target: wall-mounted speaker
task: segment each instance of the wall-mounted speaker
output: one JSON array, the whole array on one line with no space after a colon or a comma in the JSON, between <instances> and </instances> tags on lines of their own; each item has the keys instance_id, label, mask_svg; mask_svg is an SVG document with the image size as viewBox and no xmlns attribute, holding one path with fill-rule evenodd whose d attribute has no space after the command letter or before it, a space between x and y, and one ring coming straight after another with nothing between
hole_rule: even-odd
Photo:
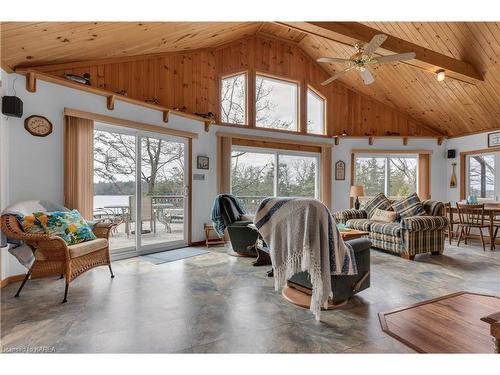
<instances>
[{"instance_id":1,"label":"wall-mounted speaker","mask_svg":"<svg viewBox=\"0 0 500 375\"><path fill-rule=\"evenodd\" d=\"M21 118L23 114L23 103L21 99L15 96L3 96L2 99L2 114L9 116Z\"/></svg>"},{"instance_id":2,"label":"wall-mounted speaker","mask_svg":"<svg viewBox=\"0 0 500 375\"><path fill-rule=\"evenodd\" d=\"M454 149L449 149L447 152L447 157L448 159L452 159L456 158L456 150Z\"/></svg>"}]
</instances>

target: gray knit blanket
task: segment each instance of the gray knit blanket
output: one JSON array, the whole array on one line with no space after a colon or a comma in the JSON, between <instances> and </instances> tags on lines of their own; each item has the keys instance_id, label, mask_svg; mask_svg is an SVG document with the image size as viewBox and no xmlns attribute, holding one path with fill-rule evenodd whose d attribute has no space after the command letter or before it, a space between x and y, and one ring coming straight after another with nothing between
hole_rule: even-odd
<instances>
[{"instance_id":1,"label":"gray knit blanket","mask_svg":"<svg viewBox=\"0 0 500 375\"><path fill-rule=\"evenodd\" d=\"M331 275L352 275L357 274L357 269L353 249L342 240L334 219L326 206L318 200L309 198L266 198L260 205L256 212L254 223L270 250L270 255L274 272L275 290L280 291L288 279L296 273L306 271L310 274L312 287L312 295L310 309L319 321L321 308L328 305L328 299L333 297L331 286Z\"/></svg>"}]
</instances>

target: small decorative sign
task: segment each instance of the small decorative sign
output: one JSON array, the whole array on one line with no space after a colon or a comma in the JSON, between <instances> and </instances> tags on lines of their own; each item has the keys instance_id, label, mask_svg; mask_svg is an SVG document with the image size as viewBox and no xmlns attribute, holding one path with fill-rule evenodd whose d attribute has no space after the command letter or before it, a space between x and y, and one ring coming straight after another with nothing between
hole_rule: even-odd
<instances>
[{"instance_id":1,"label":"small decorative sign","mask_svg":"<svg viewBox=\"0 0 500 375\"><path fill-rule=\"evenodd\" d=\"M500 145L500 132L495 132L493 133L489 133L488 136L488 147L499 147Z\"/></svg>"},{"instance_id":2,"label":"small decorative sign","mask_svg":"<svg viewBox=\"0 0 500 375\"><path fill-rule=\"evenodd\" d=\"M340 160L341 161L336 162L335 167L335 180L345 180L345 164L344 162Z\"/></svg>"},{"instance_id":3,"label":"small decorative sign","mask_svg":"<svg viewBox=\"0 0 500 375\"><path fill-rule=\"evenodd\" d=\"M197 169L209 170L209 157L205 156L198 155L197 158Z\"/></svg>"}]
</instances>

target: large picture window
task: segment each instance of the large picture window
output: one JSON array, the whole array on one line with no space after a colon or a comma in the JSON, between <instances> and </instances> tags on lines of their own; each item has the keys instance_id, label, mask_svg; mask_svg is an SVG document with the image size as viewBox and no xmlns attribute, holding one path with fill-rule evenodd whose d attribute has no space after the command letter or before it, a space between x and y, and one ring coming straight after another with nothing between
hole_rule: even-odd
<instances>
[{"instance_id":1,"label":"large picture window","mask_svg":"<svg viewBox=\"0 0 500 375\"><path fill-rule=\"evenodd\" d=\"M393 155L389 156L361 155L355 155L355 176L354 181L356 185L364 185L365 197L371 197L381 192L390 197L403 197L417 191L417 175L418 155Z\"/></svg>"},{"instance_id":2,"label":"large picture window","mask_svg":"<svg viewBox=\"0 0 500 375\"><path fill-rule=\"evenodd\" d=\"M245 147L238 147L232 149L231 172L231 193L241 199L249 211L254 212L263 199L270 196L281 196L285 197L294 196L319 198L319 155L312 153L299 153L277 150L256 149Z\"/></svg>"},{"instance_id":3,"label":"large picture window","mask_svg":"<svg viewBox=\"0 0 500 375\"><path fill-rule=\"evenodd\" d=\"M298 91L299 93L298 83L282 80L260 75L256 75L255 104L256 126L260 127L294 131L298 131Z\"/></svg>"},{"instance_id":4,"label":"large picture window","mask_svg":"<svg viewBox=\"0 0 500 375\"><path fill-rule=\"evenodd\" d=\"M309 87L307 94L307 133L314 134L324 134L325 124L325 99Z\"/></svg>"},{"instance_id":5,"label":"large picture window","mask_svg":"<svg viewBox=\"0 0 500 375\"><path fill-rule=\"evenodd\" d=\"M224 77L221 79L221 106L220 113L222 123L243 125L247 124L247 81L245 72L240 74Z\"/></svg>"},{"instance_id":6,"label":"large picture window","mask_svg":"<svg viewBox=\"0 0 500 375\"><path fill-rule=\"evenodd\" d=\"M474 155L468 155L466 160L467 176L467 187L466 196L472 196L489 200L499 200L500 192L500 175L497 171L498 167L500 164L500 152L494 153L486 153Z\"/></svg>"}]
</instances>

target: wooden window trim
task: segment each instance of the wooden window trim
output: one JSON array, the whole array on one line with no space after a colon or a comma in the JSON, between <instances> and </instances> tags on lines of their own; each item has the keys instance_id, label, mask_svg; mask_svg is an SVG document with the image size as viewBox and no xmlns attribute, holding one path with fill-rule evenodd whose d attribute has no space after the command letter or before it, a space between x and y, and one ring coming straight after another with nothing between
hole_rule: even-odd
<instances>
[{"instance_id":1,"label":"wooden window trim","mask_svg":"<svg viewBox=\"0 0 500 375\"><path fill-rule=\"evenodd\" d=\"M261 136L257 136L252 134L242 134L218 131L216 134L217 137L230 137L234 139L242 139L251 140L272 142L285 144L311 146L315 146L319 148L323 147L327 147L331 148L333 147L332 143L328 142L316 142L297 140L277 138L273 138Z\"/></svg>"},{"instance_id":2,"label":"wooden window trim","mask_svg":"<svg viewBox=\"0 0 500 375\"><path fill-rule=\"evenodd\" d=\"M330 210L332 206L332 144L327 143L302 142L290 140L276 139L265 137L259 137L248 135L217 132L216 135L217 139L218 169L217 173L218 181L218 189L219 193L230 192L230 175L231 171L230 164L230 156L233 146L248 147L275 150L314 153L319 155L318 180L319 198Z\"/></svg>"},{"instance_id":3,"label":"wooden window trim","mask_svg":"<svg viewBox=\"0 0 500 375\"><path fill-rule=\"evenodd\" d=\"M193 210L192 199L193 171L192 167L193 161L193 149L192 140L198 138L198 134L194 133L156 126L139 122L88 112L78 110L69 108L64 108L65 122L65 127L69 126L71 118L83 119L87 120L96 121L127 128L169 135L172 136L187 138L188 166L187 175L188 195L188 225L187 241L190 246L192 243L192 230ZM74 166L68 167L69 154L65 150L65 203L68 204L68 189L71 189L71 184L68 180L69 172ZM69 145L67 139L64 144ZM92 183L93 190L93 179L89 179ZM93 161L93 153L92 158Z\"/></svg>"},{"instance_id":4,"label":"wooden window trim","mask_svg":"<svg viewBox=\"0 0 500 375\"><path fill-rule=\"evenodd\" d=\"M466 157L470 155L483 154L491 153L500 152L500 147L492 147L488 148L468 151L460 152L460 200L464 200L466 193L466 180L465 176L466 170Z\"/></svg>"},{"instance_id":5,"label":"wooden window trim","mask_svg":"<svg viewBox=\"0 0 500 375\"><path fill-rule=\"evenodd\" d=\"M284 130L272 128L261 127L257 126L256 122L256 118L254 118L254 127L257 129L270 129L282 132L289 132L297 134L305 134L304 121L301 121L302 115L304 112L304 99L304 95L301 95L301 91L304 86L303 82L295 79L272 74L265 72L259 71L255 71L254 74L255 79L254 82L254 91L252 99L252 107L256 113L255 87L257 76L260 76L274 80L286 82L294 84L297 86L297 118L296 116L297 130Z\"/></svg>"},{"instance_id":6,"label":"wooden window trim","mask_svg":"<svg viewBox=\"0 0 500 375\"><path fill-rule=\"evenodd\" d=\"M249 70L243 70L239 69L241 70L230 71L219 74L218 81L218 93L217 97L218 119L219 125L228 126L247 128L250 127L250 119L251 117L249 111L250 107L249 84L249 80L250 74ZM224 122L221 119L221 115L222 97L221 99L222 81L225 79L241 75L245 75L245 106L246 104L245 113L245 124L239 124Z\"/></svg>"},{"instance_id":7,"label":"wooden window trim","mask_svg":"<svg viewBox=\"0 0 500 375\"><path fill-rule=\"evenodd\" d=\"M123 119L105 115L68 108L64 108L64 115L86 119L101 122L133 129L159 133L192 139L198 138L198 134L190 132L144 123L126 119Z\"/></svg>"},{"instance_id":8,"label":"wooden window trim","mask_svg":"<svg viewBox=\"0 0 500 375\"><path fill-rule=\"evenodd\" d=\"M314 136L319 136L326 135L327 131L327 98L316 89L312 86L309 83L307 86L305 102L306 104L306 109L307 107L307 99L308 91L310 90L323 101L323 126L322 133L318 134L319 133L311 133L307 131L307 116L305 122L305 126L306 134Z\"/></svg>"},{"instance_id":9,"label":"wooden window trim","mask_svg":"<svg viewBox=\"0 0 500 375\"><path fill-rule=\"evenodd\" d=\"M351 187L355 182L355 161L357 156L371 154L381 154L385 157L390 157L390 155L414 155L417 159L417 194L421 200L431 199L431 193L430 189L431 185L430 181L431 177L431 169L430 156L433 152L430 150L380 150L358 149L353 149L351 152L351 179L350 177ZM354 200L350 196L350 208L354 208Z\"/></svg>"}]
</instances>

